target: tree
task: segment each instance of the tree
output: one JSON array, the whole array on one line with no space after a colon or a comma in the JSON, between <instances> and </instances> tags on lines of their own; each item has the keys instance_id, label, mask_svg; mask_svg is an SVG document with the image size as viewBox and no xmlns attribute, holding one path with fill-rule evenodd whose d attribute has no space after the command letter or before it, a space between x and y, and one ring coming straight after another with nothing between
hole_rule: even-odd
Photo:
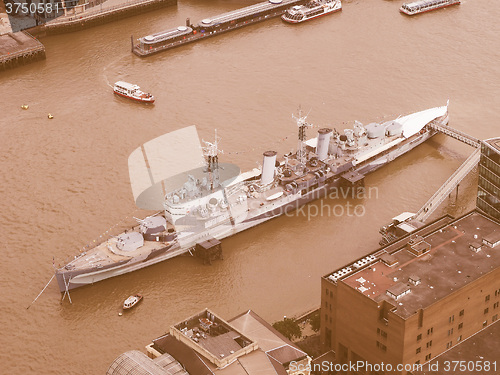
<instances>
[{"instance_id":1,"label":"tree","mask_svg":"<svg viewBox=\"0 0 500 375\"><path fill-rule=\"evenodd\" d=\"M310 317L310 325L312 329L316 332L318 332L320 329L320 313L321 312L317 311Z\"/></svg>"},{"instance_id":2,"label":"tree","mask_svg":"<svg viewBox=\"0 0 500 375\"><path fill-rule=\"evenodd\" d=\"M296 338L300 338L302 334L301 329L297 322L296 323L294 319L286 318L286 316L283 320L273 323L273 327L281 333L290 340L291 340L295 337Z\"/></svg>"}]
</instances>

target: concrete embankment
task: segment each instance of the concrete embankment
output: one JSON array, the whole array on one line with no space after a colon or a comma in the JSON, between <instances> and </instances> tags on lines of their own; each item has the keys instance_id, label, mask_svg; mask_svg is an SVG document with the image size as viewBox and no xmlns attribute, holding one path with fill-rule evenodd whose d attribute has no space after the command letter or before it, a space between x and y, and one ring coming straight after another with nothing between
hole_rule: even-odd
<instances>
[{"instance_id":1,"label":"concrete embankment","mask_svg":"<svg viewBox=\"0 0 500 375\"><path fill-rule=\"evenodd\" d=\"M42 43L26 32L23 31L14 33L10 32L0 36L0 70L4 70L25 64L45 58L45 48Z\"/></svg>"},{"instance_id":2,"label":"concrete embankment","mask_svg":"<svg viewBox=\"0 0 500 375\"><path fill-rule=\"evenodd\" d=\"M71 32L81 30L142 13L163 7L177 4L177 0L136 0L134 1L119 1L113 6L106 5L107 2L89 9L80 9L74 8L65 11L66 14L48 22L42 25L37 26L28 30L32 34L36 36L43 36Z\"/></svg>"}]
</instances>

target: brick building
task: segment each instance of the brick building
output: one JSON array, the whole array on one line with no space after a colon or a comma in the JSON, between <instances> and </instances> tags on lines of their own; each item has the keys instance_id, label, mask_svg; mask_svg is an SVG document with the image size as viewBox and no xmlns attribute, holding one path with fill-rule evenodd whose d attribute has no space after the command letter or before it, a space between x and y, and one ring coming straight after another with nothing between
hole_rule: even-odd
<instances>
[{"instance_id":1,"label":"brick building","mask_svg":"<svg viewBox=\"0 0 500 375\"><path fill-rule=\"evenodd\" d=\"M497 219L500 220L500 138L483 141L481 144L481 156L479 165L478 193L477 198L477 206L480 210Z\"/></svg>"},{"instance_id":2,"label":"brick building","mask_svg":"<svg viewBox=\"0 0 500 375\"><path fill-rule=\"evenodd\" d=\"M359 374L385 374L389 363L394 373L406 374L420 365L430 361L498 320L500 313L500 223L475 210L457 219L446 216L426 225L401 239L323 277L321 283L321 342L324 350L334 350L337 363L351 363L359 361L373 365L384 363L386 367L377 366L357 368Z\"/></svg>"}]
</instances>

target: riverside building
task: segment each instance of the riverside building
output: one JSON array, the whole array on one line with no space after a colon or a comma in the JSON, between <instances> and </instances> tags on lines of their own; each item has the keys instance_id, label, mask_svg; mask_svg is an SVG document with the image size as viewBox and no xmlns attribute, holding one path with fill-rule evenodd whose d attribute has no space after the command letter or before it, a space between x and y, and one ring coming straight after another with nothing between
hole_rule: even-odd
<instances>
[{"instance_id":1,"label":"riverside building","mask_svg":"<svg viewBox=\"0 0 500 375\"><path fill-rule=\"evenodd\" d=\"M228 321L224 320L210 310L206 309L171 327L169 333L155 339L146 348L148 356L136 350L123 353L113 362L107 371L108 375L128 374L185 375L310 375L311 359L306 353L296 346L255 313L250 310Z\"/></svg>"},{"instance_id":2,"label":"riverside building","mask_svg":"<svg viewBox=\"0 0 500 375\"><path fill-rule=\"evenodd\" d=\"M427 364L440 354L449 350L498 321L500 310L500 223L476 210L456 219L446 216L424 226L412 233L358 260L322 277L321 284L321 343L325 351L334 350L337 363L366 363L374 365L384 363L385 367L357 368L359 374L405 374L414 373L415 365Z\"/></svg>"},{"instance_id":3,"label":"riverside building","mask_svg":"<svg viewBox=\"0 0 500 375\"><path fill-rule=\"evenodd\" d=\"M482 211L500 221L500 138L494 138L481 142L481 156L479 164L478 192L477 197L477 207Z\"/></svg>"}]
</instances>

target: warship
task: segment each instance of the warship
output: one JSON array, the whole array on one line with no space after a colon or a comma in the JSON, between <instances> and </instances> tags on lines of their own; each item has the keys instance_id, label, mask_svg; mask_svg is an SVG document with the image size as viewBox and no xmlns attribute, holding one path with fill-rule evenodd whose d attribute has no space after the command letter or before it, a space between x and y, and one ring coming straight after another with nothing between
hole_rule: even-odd
<instances>
[{"instance_id":1,"label":"warship","mask_svg":"<svg viewBox=\"0 0 500 375\"><path fill-rule=\"evenodd\" d=\"M364 125L356 120L352 129L346 129L341 132L330 128L320 128L314 138L306 139L306 129L312 125L307 122L307 115L292 115L298 127L298 143L297 150L278 158L277 151L269 150L264 152L262 166L243 173L233 164L219 162L219 138L201 145L195 126L190 126L163 135L145 143L131 153L128 162L131 185L136 205L141 209L156 210L156 213L143 219L136 219L138 224L117 236L111 236L96 246L81 253L65 265L54 271L62 292L137 270L191 251L199 244L213 239L220 240L296 209L309 202L323 197L333 190L343 186L356 186L363 182L364 176L411 150L437 133L428 124L448 125L448 104L400 117L383 123L374 122Z\"/></svg>"}]
</instances>

